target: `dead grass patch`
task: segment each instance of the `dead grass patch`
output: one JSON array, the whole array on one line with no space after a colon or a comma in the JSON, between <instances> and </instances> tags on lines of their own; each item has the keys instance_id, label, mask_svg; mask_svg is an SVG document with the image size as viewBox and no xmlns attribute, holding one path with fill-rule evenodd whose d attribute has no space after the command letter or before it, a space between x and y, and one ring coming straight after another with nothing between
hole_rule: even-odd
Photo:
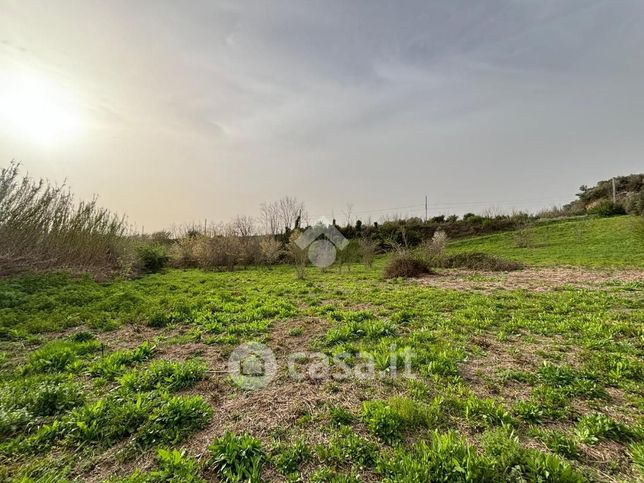
<instances>
[{"instance_id":1,"label":"dead grass patch","mask_svg":"<svg viewBox=\"0 0 644 483\"><path fill-rule=\"evenodd\" d=\"M438 288L461 290L473 290L487 292L498 290L514 290L521 289L539 292L551 290L567 286L589 289L607 288L616 283L644 282L644 270L595 270L582 268L568 267L536 268L532 267L520 271L504 272L499 272L459 269L449 269L443 270L437 275L422 278L417 281L421 284Z\"/></svg>"}]
</instances>

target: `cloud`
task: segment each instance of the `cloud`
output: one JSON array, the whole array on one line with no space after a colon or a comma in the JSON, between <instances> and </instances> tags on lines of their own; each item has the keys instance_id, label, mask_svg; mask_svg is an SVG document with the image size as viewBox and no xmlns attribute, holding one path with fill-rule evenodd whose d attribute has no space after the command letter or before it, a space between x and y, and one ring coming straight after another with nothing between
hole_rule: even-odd
<instances>
[{"instance_id":1,"label":"cloud","mask_svg":"<svg viewBox=\"0 0 644 483\"><path fill-rule=\"evenodd\" d=\"M588 1L459 0L394 2L386 1L236 2L93 2L67 0L53 12L33 2L11 2L0 17L0 64L25 65L75 87L96 129L73 150L49 154L40 169L51 177L68 177L88 191L104 192L119 208L157 227L180 219L227 218L238 212L254 213L260 202L289 193L311 200L310 211L324 213L341 209L327 204L341 192L361 210L408 204L430 191L446 204L467 198L479 202L493 199L500 190L518 201L546 185L539 197L563 198L591 177L638 169L644 107L639 87L644 79L644 60L640 53L644 35L638 23L644 12L644 5L636 0ZM131 186L142 185L140 192L119 195L120 186L102 183L112 170L129 173ZM163 217L168 198L150 199L167 188L184 201L172 207L173 219ZM39 159L31 147L12 144L0 148L0 156L11 158L16 150ZM564 162L569 172L550 183L552 172ZM146 187L145 172L154 172L155 187ZM605 161L611 151L621 155L612 165ZM96 169L83 169L90 157Z\"/></svg>"}]
</instances>

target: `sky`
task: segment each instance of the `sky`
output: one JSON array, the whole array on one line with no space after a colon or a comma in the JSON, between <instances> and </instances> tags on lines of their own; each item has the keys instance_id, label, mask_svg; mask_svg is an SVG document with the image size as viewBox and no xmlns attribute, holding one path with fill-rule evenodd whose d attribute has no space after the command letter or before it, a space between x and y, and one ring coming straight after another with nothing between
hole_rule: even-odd
<instances>
[{"instance_id":1,"label":"sky","mask_svg":"<svg viewBox=\"0 0 644 483\"><path fill-rule=\"evenodd\" d=\"M149 231L203 220L226 221L237 215L258 215L260 203L290 195L305 201L311 219L323 216L344 220L349 204L354 218L377 220L384 216L424 215L424 200L427 195L430 215L519 209L533 210L570 201L580 185L644 170L644 3L640 0L563 0L281 1L190 1L0 0L0 166L18 159L29 174L68 184L82 199L98 195L101 204Z\"/></svg>"}]
</instances>

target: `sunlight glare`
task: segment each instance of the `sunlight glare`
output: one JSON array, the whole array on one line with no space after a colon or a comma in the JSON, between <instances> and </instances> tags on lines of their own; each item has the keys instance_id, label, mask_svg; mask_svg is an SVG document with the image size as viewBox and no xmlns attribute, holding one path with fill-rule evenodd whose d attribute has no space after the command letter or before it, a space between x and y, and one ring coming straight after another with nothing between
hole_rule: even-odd
<instances>
[{"instance_id":1,"label":"sunlight glare","mask_svg":"<svg viewBox=\"0 0 644 483\"><path fill-rule=\"evenodd\" d=\"M82 116L73 95L60 86L39 77L22 75L23 76L0 76L0 129L22 140L48 146L59 144L74 140L79 136L83 126Z\"/></svg>"}]
</instances>

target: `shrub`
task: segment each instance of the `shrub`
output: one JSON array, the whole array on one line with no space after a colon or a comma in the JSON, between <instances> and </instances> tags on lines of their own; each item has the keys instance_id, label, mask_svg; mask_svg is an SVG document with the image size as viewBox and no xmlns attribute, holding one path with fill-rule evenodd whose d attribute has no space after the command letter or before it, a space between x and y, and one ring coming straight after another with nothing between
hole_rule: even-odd
<instances>
[{"instance_id":1,"label":"shrub","mask_svg":"<svg viewBox=\"0 0 644 483\"><path fill-rule=\"evenodd\" d=\"M124 219L98 207L96 200L77 203L64 185L56 186L44 180L35 181L27 176L21 178L18 164L14 163L0 171L0 276L27 270L44 270L54 268L85 270L96 273L115 272L118 268L125 241L126 224Z\"/></svg>"},{"instance_id":2,"label":"shrub","mask_svg":"<svg viewBox=\"0 0 644 483\"><path fill-rule=\"evenodd\" d=\"M625 199L624 203L624 207L627 213L638 215L644 215L644 189L638 193L632 193Z\"/></svg>"},{"instance_id":3,"label":"shrub","mask_svg":"<svg viewBox=\"0 0 644 483\"><path fill-rule=\"evenodd\" d=\"M356 240L350 240L344 248L337 250L336 258L335 263L339 270L342 271L342 267L346 266L349 271L352 263L357 263L363 259L361 252L361 248L359 242Z\"/></svg>"},{"instance_id":4,"label":"shrub","mask_svg":"<svg viewBox=\"0 0 644 483\"><path fill-rule=\"evenodd\" d=\"M278 262L283 251L282 248L282 244L272 236L266 236L261 239L259 243L259 248L261 256L261 260L264 264L268 265L272 265Z\"/></svg>"},{"instance_id":5,"label":"shrub","mask_svg":"<svg viewBox=\"0 0 644 483\"><path fill-rule=\"evenodd\" d=\"M298 279L304 279L306 265L308 260L307 251L299 247L296 241L302 233L298 230L294 230L290 236L287 248L290 259L294 265Z\"/></svg>"},{"instance_id":6,"label":"shrub","mask_svg":"<svg viewBox=\"0 0 644 483\"><path fill-rule=\"evenodd\" d=\"M376 257L378 246L377 242L373 240L365 238L361 238L358 242L358 253L361 261L366 268L371 269L374 261Z\"/></svg>"},{"instance_id":7,"label":"shrub","mask_svg":"<svg viewBox=\"0 0 644 483\"><path fill-rule=\"evenodd\" d=\"M261 442L250 435L246 434L239 436L227 431L223 436L215 440L208 448L210 455L208 465L216 471L219 478L225 482L261 482L261 472L265 459L265 454L261 446Z\"/></svg>"},{"instance_id":8,"label":"shrub","mask_svg":"<svg viewBox=\"0 0 644 483\"><path fill-rule=\"evenodd\" d=\"M492 256L484 253L472 252L466 252L448 256L444 258L440 264L441 268L465 268L473 270L502 271L511 271L523 269L523 264L517 262Z\"/></svg>"},{"instance_id":9,"label":"shrub","mask_svg":"<svg viewBox=\"0 0 644 483\"><path fill-rule=\"evenodd\" d=\"M169 258L165 246L158 244L149 244L138 247L137 251L138 261L138 266L141 271L145 273L155 273L161 271L167 265Z\"/></svg>"},{"instance_id":10,"label":"shrub","mask_svg":"<svg viewBox=\"0 0 644 483\"><path fill-rule=\"evenodd\" d=\"M608 217L621 215L625 215L626 211L624 207L619 203L615 203L609 200L602 200L586 209L588 214L597 215L603 217Z\"/></svg>"},{"instance_id":11,"label":"shrub","mask_svg":"<svg viewBox=\"0 0 644 483\"><path fill-rule=\"evenodd\" d=\"M385 268L384 277L387 279L402 277L407 278L414 278L433 273L427 262L411 255L411 254L405 252L394 255Z\"/></svg>"},{"instance_id":12,"label":"shrub","mask_svg":"<svg viewBox=\"0 0 644 483\"><path fill-rule=\"evenodd\" d=\"M447 245L448 237L444 230L437 230L432 236L431 240L426 240L423 244L423 251L427 260L431 262L440 260L444 256L444 252Z\"/></svg>"},{"instance_id":13,"label":"shrub","mask_svg":"<svg viewBox=\"0 0 644 483\"><path fill-rule=\"evenodd\" d=\"M532 233L525 228L516 231L514 238L514 243L515 247L520 248L529 248L535 245L532 238Z\"/></svg>"}]
</instances>

